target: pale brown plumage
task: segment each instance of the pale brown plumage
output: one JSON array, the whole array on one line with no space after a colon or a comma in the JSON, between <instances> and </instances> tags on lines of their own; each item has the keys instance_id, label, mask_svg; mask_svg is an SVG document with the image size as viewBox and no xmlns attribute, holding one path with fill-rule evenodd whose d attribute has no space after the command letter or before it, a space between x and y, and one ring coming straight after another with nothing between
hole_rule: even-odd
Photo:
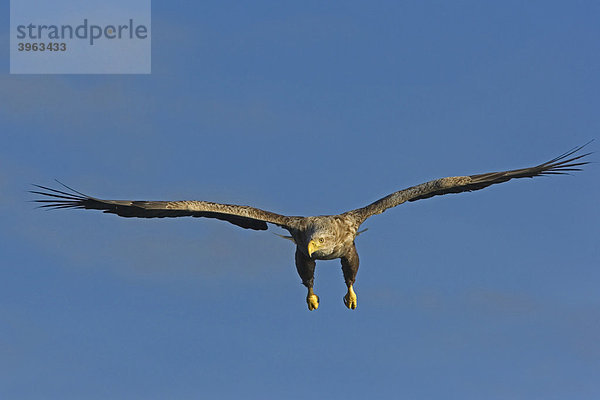
<instances>
[{"instance_id":1,"label":"pale brown plumage","mask_svg":"<svg viewBox=\"0 0 600 400\"><path fill-rule=\"evenodd\" d=\"M34 201L44 203L41 207L54 209L69 208L95 209L125 217L158 218L187 216L213 218L226 221L243 228L266 231L268 223L277 225L289 231L296 246L296 267L304 285L308 288L307 303L310 310L318 308L319 299L313 291L315 260L340 258L348 292L344 298L344 302L348 308L355 309L358 303L353 288L359 263L354 241L360 226L367 218L408 201L414 201L439 195L477 190L516 178L533 177L546 175L565 174L572 171L579 171L587 162L580 160L591 153L576 155L585 145L573 149L549 161L533 167L521 169L466 176L448 177L435 180L395 192L364 207L337 215L305 217L282 215L247 206L223 204L203 201L151 201L105 200L85 195L64 185L69 192L36 185L38 189L30 192L46 197Z\"/></svg>"}]
</instances>

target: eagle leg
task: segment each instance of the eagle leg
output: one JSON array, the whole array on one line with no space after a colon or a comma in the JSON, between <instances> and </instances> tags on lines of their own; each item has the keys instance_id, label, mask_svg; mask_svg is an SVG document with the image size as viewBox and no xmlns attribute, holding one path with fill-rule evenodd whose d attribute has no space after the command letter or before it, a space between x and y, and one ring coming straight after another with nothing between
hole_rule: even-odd
<instances>
[{"instance_id":1,"label":"eagle leg","mask_svg":"<svg viewBox=\"0 0 600 400\"><path fill-rule=\"evenodd\" d=\"M320 298L313 292L314 278L314 272L316 264L315 260L311 259L304 255L297 247L295 257L297 271L301 279L304 286L306 286L308 290L306 300L309 310L316 310L319 306Z\"/></svg>"},{"instance_id":2,"label":"eagle leg","mask_svg":"<svg viewBox=\"0 0 600 400\"><path fill-rule=\"evenodd\" d=\"M345 256L341 258L342 269L344 277L348 290L346 294L343 299L345 306L349 309L356 309L357 305L357 296L353 289L353 285L355 281L359 266L359 258L355 247L353 244L351 251Z\"/></svg>"}]
</instances>

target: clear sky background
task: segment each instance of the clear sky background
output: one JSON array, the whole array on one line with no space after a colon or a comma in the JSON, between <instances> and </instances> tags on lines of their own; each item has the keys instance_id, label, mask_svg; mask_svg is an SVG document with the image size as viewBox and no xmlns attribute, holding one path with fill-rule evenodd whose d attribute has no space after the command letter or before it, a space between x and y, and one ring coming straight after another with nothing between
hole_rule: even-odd
<instances>
[{"instance_id":1,"label":"clear sky background","mask_svg":"<svg viewBox=\"0 0 600 400\"><path fill-rule=\"evenodd\" d=\"M345 288L338 260L318 263L315 289L322 299L318 311L307 311L304 290L294 268L294 245L268 232L248 231L214 219L132 220L90 211L41 211L30 202L29 183L52 185L55 177L85 193L110 199L194 199L246 204L289 215L332 214L359 207L393 191L439 177L517 168L540 163L593 138L591 160L598 161L600 122L600 6L596 1L412 2L251 2L154 2L152 12L152 75L8 76L8 50L0 53L4 72L0 77L0 399L262 399L267 398L318 399L600 399L600 209L600 171L597 163L574 175L515 181L472 193L445 196L400 206L365 222L369 230L356 240L361 262L357 285L359 309L349 312L342 303ZM8 27L8 4L3 4L2 21ZM8 28L0 37L3 49L8 47Z\"/></svg>"}]
</instances>

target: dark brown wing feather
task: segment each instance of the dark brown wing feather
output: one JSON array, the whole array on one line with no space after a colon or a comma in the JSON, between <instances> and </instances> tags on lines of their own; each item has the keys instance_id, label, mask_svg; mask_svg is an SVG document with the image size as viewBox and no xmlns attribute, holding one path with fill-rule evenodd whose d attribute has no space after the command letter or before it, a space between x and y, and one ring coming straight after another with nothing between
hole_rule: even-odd
<instances>
[{"instance_id":1,"label":"dark brown wing feather","mask_svg":"<svg viewBox=\"0 0 600 400\"><path fill-rule=\"evenodd\" d=\"M124 217L152 218L181 217L185 216L213 218L229 222L246 229L267 230L267 223L272 223L285 228L293 224L296 217L289 217L247 206L232 205L201 201L141 201L119 200L104 200L85 195L61 184L71 192L63 191L38 185L33 185L42 190L34 190L30 192L46 197L33 201L44 204L39 207L54 209L72 208L101 210L106 213L112 213Z\"/></svg>"},{"instance_id":2,"label":"dark brown wing feather","mask_svg":"<svg viewBox=\"0 0 600 400\"><path fill-rule=\"evenodd\" d=\"M515 178L534 177L538 176L567 174L572 171L580 171L580 167L590 162L578 161L592 153L574 155L589 143L575 148L551 160L536 166L522 169L487 173L475 175L442 178L411 187L391 194L372 203L365 207L351 211L347 213L352 215L361 223L369 217L383 212L389 208L394 207L408 201L414 201L444 194L465 192L482 189L491 185L508 181Z\"/></svg>"}]
</instances>

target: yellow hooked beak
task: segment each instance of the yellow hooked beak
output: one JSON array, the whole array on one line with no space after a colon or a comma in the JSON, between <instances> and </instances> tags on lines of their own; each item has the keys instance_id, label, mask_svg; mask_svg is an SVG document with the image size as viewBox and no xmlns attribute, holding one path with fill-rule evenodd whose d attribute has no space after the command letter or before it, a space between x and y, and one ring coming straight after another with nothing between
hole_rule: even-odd
<instances>
[{"instance_id":1,"label":"yellow hooked beak","mask_svg":"<svg viewBox=\"0 0 600 400\"><path fill-rule=\"evenodd\" d=\"M313 253L317 250L318 250L319 246L317 242L313 240L312 240L308 243L308 247L307 248L309 257L311 257Z\"/></svg>"}]
</instances>

